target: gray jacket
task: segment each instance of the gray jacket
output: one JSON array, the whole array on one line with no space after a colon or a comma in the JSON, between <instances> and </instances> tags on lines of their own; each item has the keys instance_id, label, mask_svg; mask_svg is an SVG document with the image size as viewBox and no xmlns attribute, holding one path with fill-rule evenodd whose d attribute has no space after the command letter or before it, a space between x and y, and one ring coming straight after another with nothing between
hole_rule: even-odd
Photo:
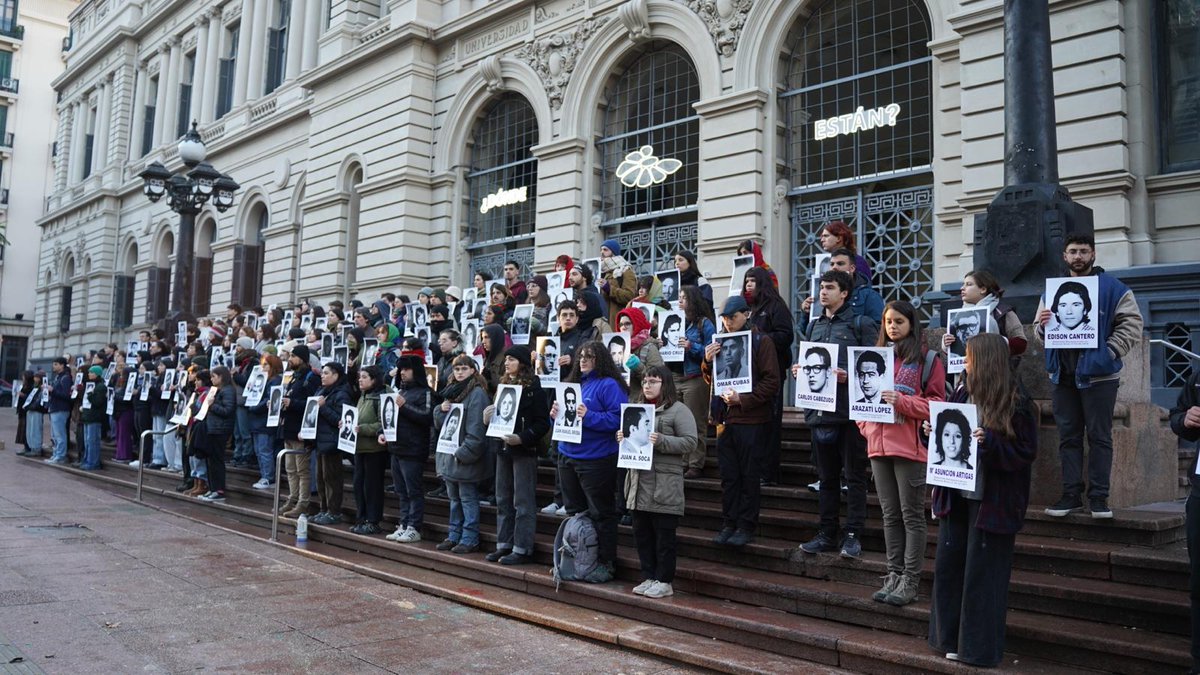
<instances>
[{"instance_id":1,"label":"gray jacket","mask_svg":"<svg viewBox=\"0 0 1200 675\"><path fill-rule=\"evenodd\" d=\"M490 471L485 460L487 441L485 437L486 426L483 421L483 411L490 403L486 392L481 387L475 386L463 401L464 407L464 417L462 425L463 442L453 455L440 452L436 453L437 476L446 480L462 482L478 482L488 478ZM434 413L434 438L439 437L446 415L438 405Z\"/></svg>"},{"instance_id":2,"label":"gray jacket","mask_svg":"<svg viewBox=\"0 0 1200 675\"><path fill-rule=\"evenodd\" d=\"M698 434L694 416L683 403L678 401L668 408L656 407L655 422L655 431L660 435L658 443L654 445L652 469L648 471L642 470L628 470L625 480L626 507L631 510L682 516L684 512L684 454L695 448Z\"/></svg>"}]
</instances>

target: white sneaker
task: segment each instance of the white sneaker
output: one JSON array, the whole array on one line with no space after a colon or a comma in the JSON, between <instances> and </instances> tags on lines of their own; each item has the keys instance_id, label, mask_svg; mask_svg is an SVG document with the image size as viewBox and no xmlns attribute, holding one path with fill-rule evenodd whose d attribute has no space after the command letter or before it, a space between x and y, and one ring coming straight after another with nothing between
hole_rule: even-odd
<instances>
[{"instance_id":1,"label":"white sneaker","mask_svg":"<svg viewBox=\"0 0 1200 675\"><path fill-rule=\"evenodd\" d=\"M253 484L251 488L258 489L268 489L272 487L271 483L265 479L261 479Z\"/></svg>"},{"instance_id":2,"label":"white sneaker","mask_svg":"<svg viewBox=\"0 0 1200 675\"><path fill-rule=\"evenodd\" d=\"M632 590L633 593L639 595L644 595L648 589L656 583L656 580L648 579L635 586Z\"/></svg>"},{"instance_id":3,"label":"white sneaker","mask_svg":"<svg viewBox=\"0 0 1200 675\"><path fill-rule=\"evenodd\" d=\"M554 513L558 516L564 517L568 515L567 509L563 506L558 508Z\"/></svg>"},{"instance_id":4,"label":"white sneaker","mask_svg":"<svg viewBox=\"0 0 1200 675\"><path fill-rule=\"evenodd\" d=\"M129 462L128 466L135 469L140 467L140 462L139 460L135 460L130 462Z\"/></svg>"},{"instance_id":5,"label":"white sneaker","mask_svg":"<svg viewBox=\"0 0 1200 675\"><path fill-rule=\"evenodd\" d=\"M948 660L955 661L959 660L957 653L951 652L947 652L945 656Z\"/></svg>"},{"instance_id":6,"label":"white sneaker","mask_svg":"<svg viewBox=\"0 0 1200 675\"><path fill-rule=\"evenodd\" d=\"M673 589L670 583L655 581L652 586L651 586L643 592L643 595L648 598L661 598L668 597L673 595Z\"/></svg>"},{"instance_id":7,"label":"white sneaker","mask_svg":"<svg viewBox=\"0 0 1200 675\"><path fill-rule=\"evenodd\" d=\"M211 501L216 498L217 494L215 491L210 491L198 497L200 500L207 501Z\"/></svg>"},{"instance_id":8,"label":"white sneaker","mask_svg":"<svg viewBox=\"0 0 1200 675\"><path fill-rule=\"evenodd\" d=\"M399 534L399 536L395 541L402 543L415 543L421 541L421 535L414 527L409 526L405 531Z\"/></svg>"},{"instance_id":9,"label":"white sneaker","mask_svg":"<svg viewBox=\"0 0 1200 675\"><path fill-rule=\"evenodd\" d=\"M391 541L397 542L401 541L402 536L407 533L407 529L402 526L397 526L396 530L392 533L386 536L385 539Z\"/></svg>"},{"instance_id":10,"label":"white sneaker","mask_svg":"<svg viewBox=\"0 0 1200 675\"><path fill-rule=\"evenodd\" d=\"M560 507L557 503L552 503L541 509L540 508L540 512L544 514L551 515L556 514Z\"/></svg>"}]
</instances>

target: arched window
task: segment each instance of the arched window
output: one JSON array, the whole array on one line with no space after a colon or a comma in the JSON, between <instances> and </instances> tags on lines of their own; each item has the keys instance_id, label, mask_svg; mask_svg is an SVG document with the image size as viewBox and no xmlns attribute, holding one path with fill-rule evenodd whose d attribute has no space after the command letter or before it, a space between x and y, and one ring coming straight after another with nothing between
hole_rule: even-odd
<instances>
[{"instance_id":1,"label":"arched window","mask_svg":"<svg viewBox=\"0 0 1200 675\"><path fill-rule=\"evenodd\" d=\"M68 256L63 266L63 273L60 293L59 324L61 333L69 333L72 322L73 278L75 274L75 265L73 257Z\"/></svg>"},{"instance_id":2,"label":"arched window","mask_svg":"<svg viewBox=\"0 0 1200 675\"><path fill-rule=\"evenodd\" d=\"M364 172L361 165L354 164L350 166L344 180L343 191L349 195L347 222L347 251L343 271L343 296L350 297L353 293L354 285L356 281L357 263L357 254L359 246L359 232L361 196L358 188L364 179Z\"/></svg>"},{"instance_id":3,"label":"arched window","mask_svg":"<svg viewBox=\"0 0 1200 675\"><path fill-rule=\"evenodd\" d=\"M174 253L174 238L172 232L168 229L162 233L154 253L154 265L149 271L147 277L146 322L155 323L165 317L168 311L170 297L171 273L171 257Z\"/></svg>"},{"instance_id":4,"label":"arched window","mask_svg":"<svg viewBox=\"0 0 1200 675\"><path fill-rule=\"evenodd\" d=\"M607 91L602 138L596 144L602 160L601 193L603 236L616 238L622 246L623 255L641 274L665 269L677 249L695 249L697 230L699 118L692 106L700 98L699 82L693 65L679 46L659 44L633 61Z\"/></svg>"},{"instance_id":5,"label":"arched window","mask_svg":"<svg viewBox=\"0 0 1200 675\"><path fill-rule=\"evenodd\" d=\"M486 271L499 279L506 260L516 260L526 274L534 258L534 239L536 208L537 162L530 149L539 142L537 121L533 108L522 96L508 93L486 109L476 124L472 141L470 164L467 175L468 249L471 256L470 271Z\"/></svg>"},{"instance_id":6,"label":"arched window","mask_svg":"<svg viewBox=\"0 0 1200 675\"><path fill-rule=\"evenodd\" d=\"M211 216L199 221L196 231L192 287L193 297L193 309L196 316L201 316L209 314L211 309L213 271L212 246L217 240L217 223Z\"/></svg>"},{"instance_id":7,"label":"arched window","mask_svg":"<svg viewBox=\"0 0 1200 675\"><path fill-rule=\"evenodd\" d=\"M261 303L263 276L263 262L265 249L263 232L270 226L270 215L265 203L259 202L253 206L249 212L249 219L244 229L246 241L235 246L231 303L236 303L247 309L257 306Z\"/></svg>"},{"instance_id":8,"label":"arched window","mask_svg":"<svg viewBox=\"0 0 1200 675\"><path fill-rule=\"evenodd\" d=\"M123 328L133 324L133 307L136 277L135 269L138 262L138 249L135 241L130 240L123 253L119 272L114 277L112 326L116 328Z\"/></svg>"},{"instance_id":9,"label":"arched window","mask_svg":"<svg viewBox=\"0 0 1200 675\"><path fill-rule=\"evenodd\" d=\"M782 57L780 107L786 134L784 165L791 184L793 307L797 312L809 290L815 255L821 252L817 234L830 221L843 220L856 234L856 249L872 267L872 285L887 299L904 299L920 307L925 295L933 290L932 147L930 21L922 0L828 0L792 28Z\"/></svg>"}]
</instances>

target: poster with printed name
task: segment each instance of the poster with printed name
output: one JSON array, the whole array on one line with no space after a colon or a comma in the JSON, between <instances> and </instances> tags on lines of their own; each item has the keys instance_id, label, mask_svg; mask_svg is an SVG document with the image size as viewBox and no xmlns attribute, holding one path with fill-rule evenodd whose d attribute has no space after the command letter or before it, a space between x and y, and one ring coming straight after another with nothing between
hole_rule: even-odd
<instances>
[{"instance_id":1,"label":"poster with printed name","mask_svg":"<svg viewBox=\"0 0 1200 675\"><path fill-rule=\"evenodd\" d=\"M581 387L578 383L561 383L556 386L556 399L558 406L558 414L554 421L552 436L552 441L561 441L575 443L581 442L582 436L582 419L578 414L578 404L582 400Z\"/></svg>"},{"instance_id":2,"label":"poster with printed name","mask_svg":"<svg viewBox=\"0 0 1200 675\"><path fill-rule=\"evenodd\" d=\"M536 360L536 371L542 386L548 386L558 383L561 378L561 370L558 362L560 357L560 337L539 337L537 341Z\"/></svg>"},{"instance_id":3,"label":"poster with printed name","mask_svg":"<svg viewBox=\"0 0 1200 675\"><path fill-rule=\"evenodd\" d=\"M686 326L686 317L684 312L679 309L666 312L662 312L659 325L662 344L660 355L665 363L680 363L685 360Z\"/></svg>"},{"instance_id":4,"label":"poster with printed name","mask_svg":"<svg viewBox=\"0 0 1200 675\"><path fill-rule=\"evenodd\" d=\"M977 442L972 433L978 426L977 407L971 404L960 404L929 401L931 431L927 462L927 484L970 491L976 489Z\"/></svg>"},{"instance_id":5,"label":"poster with printed name","mask_svg":"<svg viewBox=\"0 0 1200 675\"><path fill-rule=\"evenodd\" d=\"M160 400L170 400L174 390L176 374L176 369L166 369L164 372L160 395Z\"/></svg>"},{"instance_id":6,"label":"poster with printed name","mask_svg":"<svg viewBox=\"0 0 1200 675\"><path fill-rule=\"evenodd\" d=\"M437 440L436 449L437 453L454 454L461 445L465 408L463 403L452 403L447 413Z\"/></svg>"},{"instance_id":7,"label":"poster with printed name","mask_svg":"<svg viewBox=\"0 0 1200 675\"><path fill-rule=\"evenodd\" d=\"M521 304L515 306L510 326L510 335L514 344L523 345L529 344L532 324L532 317L534 306L531 304Z\"/></svg>"},{"instance_id":8,"label":"poster with printed name","mask_svg":"<svg viewBox=\"0 0 1200 675\"><path fill-rule=\"evenodd\" d=\"M247 384L245 390L245 407L252 408L258 406L261 402L263 396L266 392L267 379L266 374L261 365L255 365L252 369L247 380Z\"/></svg>"},{"instance_id":9,"label":"poster with printed name","mask_svg":"<svg viewBox=\"0 0 1200 675\"><path fill-rule=\"evenodd\" d=\"M268 413L266 427L278 427L281 416L284 387L279 385L271 387L268 405Z\"/></svg>"},{"instance_id":10,"label":"poster with printed name","mask_svg":"<svg viewBox=\"0 0 1200 675\"><path fill-rule=\"evenodd\" d=\"M358 434L358 409L354 406L342 404L340 427L338 435L338 442L337 446L340 451L348 453L352 455L356 453L356 449Z\"/></svg>"},{"instance_id":11,"label":"poster with printed name","mask_svg":"<svg viewBox=\"0 0 1200 675\"><path fill-rule=\"evenodd\" d=\"M515 432L516 418L523 387L519 385L499 385L494 403L495 408L489 425L486 432L486 437L501 438Z\"/></svg>"},{"instance_id":12,"label":"poster with printed name","mask_svg":"<svg viewBox=\"0 0 1200 675\"><path fill-rule=\"evenodd\" d=\"M819 411L836 411L838 386L836 372L837 363L840 356L840 345L829 343L801 342L799 346L799 357L794 402L796 406L805 409Z\"/></svg>"},{"instance_id":13,"label":"poster with printed name","mask_svg":"<svg viewBox=\"0 0 1200 675\"><path fill-rule=\"evenodd\" d=\"M751 331L741 331L740 332L716 334L713 339L721 348L714 358L713 364L714 380L714 391L719 395L731 390L738 393L748 393L752 391L752 366Z\"/></svg>"},{"instance_id":14,"label":"poster with printed name","mask_svg":"<svg viewBox=\"0 0 1200 675\"><path fill-rule=\"evenodd\" d=\"M676 269L662 271L657 273L657 277L660 283L662 299L673 306L679 301L680 281L680 272Z\"/></svg>"},{"instance_id":15,"label":"poster with printed name","mask_svg":"<svg viewBox=\"0 0 1200 675\"><path fill-rule=\"evenodd\" d=\"M1093 349L1099 346L1097 323L1099 292L1099 278L1095 276L1081 277L1051 278L1046 280L1045 306L1051 310L1051 316L1045 327L1045 348L1050 349Z\"/></svg>"},{"instance_id":16,"label":"poster with printed name","mask_svg":"<svg viewBox=\"0 0 1200 675\"><path fill-rule=\"evenodd\" d=\"M653 445L649 439L654 430L655 410L652 404L622 404L620 414L622 439L618 449L618 468L645 470L651 470L653 461Z\"/></svg>"},{"instance_id":17,"label":"poster with printed name","mask_svg":"<svg viewBox=\"0 0 1200 675\"><path fill-rule=\"evenodd\" d=\"M629 383L631 374L626 364L630 353L629 348L630 346L631 336L629 332L618 332L614 333L602 333L601 340L609 352L615 365L620 372L627 383Z\"/></svg>"},{"instance_id":18,"label":"poster with printed name","mask_svg":"<svg viewBox=\"0 0 1200 675\"><path fill-rule=\"evenodd\" d=\"M306 401L302 420L302 424L298 434L298 439L303 440L314 440L316 437L318 412L319 410L319 397L309 397Z\"/></svg>"},{"instance_id":19,"label":"poster with printed name","mask_svg":"<svg viewBox=\"0 0 1200 675\"><path fill-rule=\"evenodd\" d=\"M965 365L966 341L970 338L987 331L988 325L988 308L962 308L947 311L947 333L953 336L954 340L948 347L946 369L948 374L962 373Z\"/></svg>"},{"instance_id":20,"label":"poster with printed name","mask_svg":"<svg viewBox=\"0 0 1200 675\"><path fill-rule=\"evenodd\" d=\"M882 397L882 392L894 389L893 352L892 347L849 347L850 420L893 423L895 418L894 406L884 403Z\"/></svg>"}]
</instances>

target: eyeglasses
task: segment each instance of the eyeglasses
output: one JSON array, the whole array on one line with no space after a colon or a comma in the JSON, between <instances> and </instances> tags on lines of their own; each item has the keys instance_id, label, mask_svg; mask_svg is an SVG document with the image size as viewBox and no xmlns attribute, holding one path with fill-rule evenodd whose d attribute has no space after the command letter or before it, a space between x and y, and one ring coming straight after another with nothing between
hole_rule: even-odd
<instances>
[{"instance_id":1,"label":"eyeglasses","mask_svg":"<svg viewBox=\"0 0 1200 675\"><path fill-rule=\"evenodd\" d=\"M814 366L804 366L800 369L806 373L815 373L827 370L827 366L819 365Z\"/></svg>"},{"instance_id":2,"label":"eyeglasses","mask_svg":"<svg viewBox=\"0 0 1200 675\"><path fill-rule=\"evenodd\" d=\"M584 353L579 355L579 361L593 361L596 359L596 355Z\"/></svg>"},{"instance_id":3,"label":"eyeglasses","mask_svg":"<svg viewBox=\"0 0 1200 675\"><path fill-rule=\"evenodd\" d=\"M644 387L653 386L662 384L662 379L648 379L643 379L642 386Z\"/></svg>"}]
</instances>

